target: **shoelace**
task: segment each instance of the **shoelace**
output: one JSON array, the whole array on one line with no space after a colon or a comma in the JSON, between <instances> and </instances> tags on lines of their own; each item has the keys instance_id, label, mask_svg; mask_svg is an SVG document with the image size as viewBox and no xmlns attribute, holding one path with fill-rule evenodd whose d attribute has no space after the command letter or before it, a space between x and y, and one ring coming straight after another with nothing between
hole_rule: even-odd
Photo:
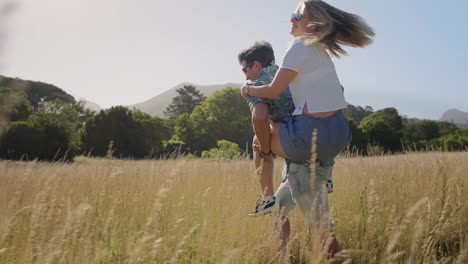
<instances>
[{"instance_id":1,"label":"shoelace","mask_svg":"<svg viewBox=\"0 0 468 264\"><path fill-rule=\"evenodd\" d=\"M263 206L270 202L273 202L271 201L264 200L262 197L259 197L256 203L256 208L260 208L258 207Z\"/></svg>"},{"instance_id":2,"label":"shoelace","mask_svg":"<svg viewBox=\"0 0 468 264\"><path fill-rule=\"evenodd\" d=\"M263 197L259 197L257 200L256 205L257 209L258 207L259 206L265 203L265 201L261 198Z\"/></svg>"}]
</instances>

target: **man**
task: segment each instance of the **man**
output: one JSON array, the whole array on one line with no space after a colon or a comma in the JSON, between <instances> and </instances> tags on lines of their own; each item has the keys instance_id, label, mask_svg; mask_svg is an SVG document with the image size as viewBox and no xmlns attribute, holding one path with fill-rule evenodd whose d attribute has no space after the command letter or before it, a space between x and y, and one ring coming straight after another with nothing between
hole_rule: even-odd
<instances>
[{"instance_id":1,"label":"man","mask_svg":"<svg viewBox=\"0 0 468 264\"><path fill-rule=\"evenodd\" d=\"M273 183L273 156L270 147L270 122L280 122L291 115L294 107L289 89L286 89L276 100L263 99L256 97L248 97L247 100L252 113L252 123L255 134L253 141L253 151L256 170L260 177L260 183L262 195L258 200L254 210L248 215L253 216L259 216L268 213L274 208L275 202ZM238 60L242 67L243 72L249 85L261 85L271 83L279 67L274 63L275 59L273 50L270 44L264 41L259 41L239 53Z\"/></svg>"}]
</instances>

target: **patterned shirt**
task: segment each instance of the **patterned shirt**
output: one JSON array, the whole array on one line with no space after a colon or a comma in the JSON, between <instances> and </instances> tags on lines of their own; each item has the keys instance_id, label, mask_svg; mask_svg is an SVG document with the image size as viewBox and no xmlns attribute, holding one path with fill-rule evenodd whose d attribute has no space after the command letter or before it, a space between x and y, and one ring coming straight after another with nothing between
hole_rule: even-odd
<instances>
[{"instance_id":1,"label":"patterned shirt","mask_svg":"<svg viewBox=\"0 0 468 264\"><path fill-rule=\"evenodd\" d=\"M252 108L256 103L260 102L264 102L269 104L269 116L272 122L280 122L289 117L290 117L295 108L292 99L289 87L283 91L278 98L274 99L265 99L251 96L247 99L250 107ZM253 86L257 86L269 84L272 82L275 75L279 68L277 65L274 65L263 68L258 78L252 81L248 81L247 83Z\"/></svg>"}]
</instances>

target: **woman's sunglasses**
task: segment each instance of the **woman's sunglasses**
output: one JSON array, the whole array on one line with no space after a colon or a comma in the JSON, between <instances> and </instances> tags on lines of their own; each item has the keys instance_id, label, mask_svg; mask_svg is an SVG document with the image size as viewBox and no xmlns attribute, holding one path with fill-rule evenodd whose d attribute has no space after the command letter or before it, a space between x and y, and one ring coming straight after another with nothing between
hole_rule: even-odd
<instances>
[{"instance_id":1,"label":"woman's sunglasses","mask_svg":"<svg viewBox=\"0 0 468 264\"><path fill-rule=\"evenodd\" d=\"M291 19L293 19L293 18L297 21L299 21L301 19L302 15L301 13L297 12L296 13L292 13L291 15Z\"/></svg>"}]
</instances>

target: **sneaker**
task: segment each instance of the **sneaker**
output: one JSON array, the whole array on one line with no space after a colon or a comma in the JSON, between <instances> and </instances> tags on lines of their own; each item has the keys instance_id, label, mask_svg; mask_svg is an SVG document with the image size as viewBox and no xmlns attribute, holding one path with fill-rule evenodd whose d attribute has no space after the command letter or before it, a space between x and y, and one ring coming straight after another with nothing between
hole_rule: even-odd
<instances>
[{"instance_id":1,"label":"sneaker","mask_svg":"<svg viewBox=\"0 0 468 264\"><path fill-rule=\"evenodd\" d=\"M255 217L263 215L270 213L273 209L276 201L276 199L274 196L265 200L263 196L259 197L256 204L255 209L253 212L249 213L249 216Z\"/></svg>"}]
</instances>

